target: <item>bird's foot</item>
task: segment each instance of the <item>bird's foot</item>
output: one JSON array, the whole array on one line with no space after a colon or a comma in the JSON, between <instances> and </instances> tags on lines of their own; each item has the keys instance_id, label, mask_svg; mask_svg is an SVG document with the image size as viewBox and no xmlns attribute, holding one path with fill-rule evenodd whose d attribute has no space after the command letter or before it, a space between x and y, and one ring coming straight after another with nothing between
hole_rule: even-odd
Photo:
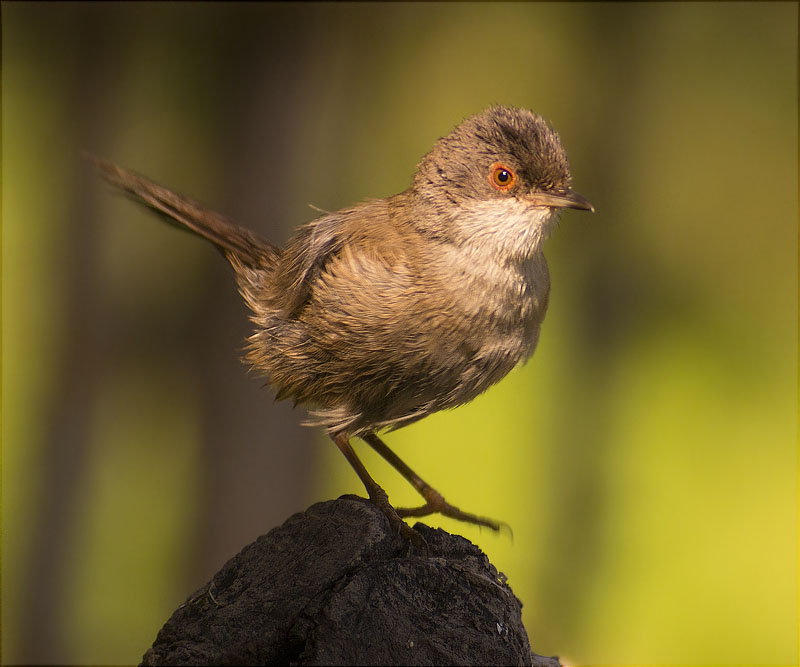
<instances>
[{"instance_id":1,"label":"bird's foot","mask_svg":"<svg viewBox=\"0 0 800 667\"><path fill-rule=\"evenodd\" d=\"M426 503L420 507L410 508L397 508L396 512L399 517L421 517L436 513L464 522L486 527L498 532L503 528L508 530L509 534L513 534L510 527L507 523L465 512L445 500L443 496L431 487L426 487L423 492Z\"/></svg>"},{"instance_id":2,"label":"bird's foot","mask_svg":"<svg viewBox=\"0 0 800 667\"><path fill-rule=\"evenodd\" d=\"M382 488L378 488L370 494L370 501L382 511L387 518L393 530L413 545L417 550L426 555L429 553L429 548L427 543L420 533L406 523L401 517L398 511L389 503L388 496Z\"/></svg>"}]
</instances>

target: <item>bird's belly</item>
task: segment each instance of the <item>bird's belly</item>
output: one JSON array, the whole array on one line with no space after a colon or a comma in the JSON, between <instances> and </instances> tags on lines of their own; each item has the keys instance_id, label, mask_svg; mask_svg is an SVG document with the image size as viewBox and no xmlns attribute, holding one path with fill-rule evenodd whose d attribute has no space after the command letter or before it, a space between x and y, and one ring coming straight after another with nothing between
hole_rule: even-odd
<instances>
[{"instance_id":1,"label":"bird's belly","mask_svg":"<svg viewBox=\"0 0 800 667\"><path fill-rule=\"evenodd\" d=\"M517 365L532 355L537 345L541 324L547 308L549 284L544 256L525 266L522 271L512 268L503 273L496 271L488 275L481 273L465 276L465 280L451 291L450 317L429 332L431 345L428 349L427 378L429 391L423 392L430 412L466 403L500 380Z\"/></svg>"},{"instance_id":2,"label":"bird's belly","mask_svg":"<svg viewBox=\"0 0 800 667\"><path fill-rule=\"evenodd\" d=\"M441 408L451 407L468 402L500 380L516 366L527 359L534 351L539 338L540 320L532 313L524 318L518 317L499 323L494 326L488 325L483 329L480 336L470 339L478 344L472 346L468 344L461 347L461 358L449 369L450 375L457 378L441 403Z\"/></svg>"}]
</instances>

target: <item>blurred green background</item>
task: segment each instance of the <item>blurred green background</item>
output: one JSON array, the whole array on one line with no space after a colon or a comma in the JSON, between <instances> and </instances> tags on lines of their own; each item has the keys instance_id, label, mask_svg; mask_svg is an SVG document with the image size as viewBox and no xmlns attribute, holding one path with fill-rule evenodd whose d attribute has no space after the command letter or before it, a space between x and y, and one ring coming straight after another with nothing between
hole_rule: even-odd
<instances>
[{"instance_id":1,"label":"blurred green background","mask_svg":"<svg viewBox=\"0 0 800 667\"><path fill-rule=\"evenodd\" d=\"M172 610L243 546L313 502L363 490L351 469L322 432L298 427L303 412L279 403L237 360L249 324L225 262L202 242L175 231L110 191L79 157L84 148L136 169L282 243L296 226L316 216L307 204L330 210L406 188L419 158L459 121L494 102L533 108L558 129L571 160L575 188L596 204L596 216L567 212L546 248L552 275L551 305L535 358L467 407L437 415L386 437L390 446L456 505L510 522L514 539L432 517L430 523L461 533L484 549L524 602L524 618L534 649L573 664L798 664L797 403L797 7L796 3L314 4L3 3L2 8L3 267L2 452L2 655L4 663L137 663ZM354 444L397 504L416 503L415 493L362 443Z\"/></svg>"}]
</instances>

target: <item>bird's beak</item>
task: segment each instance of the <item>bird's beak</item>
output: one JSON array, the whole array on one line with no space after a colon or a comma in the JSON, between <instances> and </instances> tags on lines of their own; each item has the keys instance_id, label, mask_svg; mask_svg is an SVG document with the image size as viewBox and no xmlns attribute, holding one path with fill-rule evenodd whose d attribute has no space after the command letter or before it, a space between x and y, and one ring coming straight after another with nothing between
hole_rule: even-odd
<instances>
[{"instance_id":1,"label":"bird's beak","mask_svg":"<svg viewBox=\"0 0 800 667\"><path fill-rule=\"evenodd\" d=\"M568 191L563 194L540 192L532 194L528 198L531 203L537 206L543 206L555 208L571 208L595 212L594 206L585 198L576 192Z\"/></svg>"}]
</instances>

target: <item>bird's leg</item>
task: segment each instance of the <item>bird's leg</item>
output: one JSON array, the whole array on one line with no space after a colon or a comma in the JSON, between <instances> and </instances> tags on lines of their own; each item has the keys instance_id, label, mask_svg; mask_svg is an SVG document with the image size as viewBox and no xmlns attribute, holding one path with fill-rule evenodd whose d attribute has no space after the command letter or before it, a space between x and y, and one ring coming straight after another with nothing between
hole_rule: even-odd
<instances>
[{"instance_id":1,"label":"bird's leg","mask_svg":"<svg viewBox=\"0 0 800 667\"><path fill-rule=\"evenodd\" d=\"M414 508L396 508L397 514L402 517L414 516L419 517L435 513L466 522L488 527L496 531L500 531L500 527L508 525L492 519L465 512L447 502L441 494L423 480L406 464L374 433L369 433L360 437L366 442L398 471L417 491L426 501L425 505Z\"/></svg>"},{"instance_id":2,"label":"bird's leg","mask_svg":"<svg viewBox=\"0 0 800 667\"><path fill-rule=\"evenodd\" d=\"M422 536L405 522L403 520L395 509L389 502L387 493L370 475L356 454L345 435L330 436L358 475L367 490L370 501L380 509L387 517L392 527L422 551L428 552L427 544Z\"/></svg>"}]
</instances>

